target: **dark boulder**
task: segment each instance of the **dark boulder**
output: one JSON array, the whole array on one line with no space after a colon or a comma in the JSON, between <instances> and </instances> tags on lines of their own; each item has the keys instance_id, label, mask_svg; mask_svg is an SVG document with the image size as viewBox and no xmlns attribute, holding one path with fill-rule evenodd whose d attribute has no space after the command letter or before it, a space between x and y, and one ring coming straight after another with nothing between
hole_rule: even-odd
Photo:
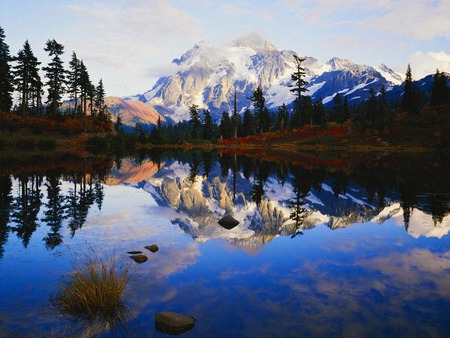
<instances>
[{"instance_id":1,"label":"dark boulder","mask_svg":"<svg viewBox=\"0 0 450 338\"><path fill-rule=\"evenodd\" d=\"M138 254L142 254L142 251L138 251L134 250L136 251L129 251L126 253L134 255Z\"/></svg>"},{"instance_id":2,"label":"dark boulder","mask_svg":"<svg viewBox=\"0 0 450 338\"><path fill-rule=\"evenodd\" d=\"M149 246L145 246L145 248L153 253L157 252L159 249L158 245L154 244L153 244Z\"/></svg>"},{"instance_id":3,"label":"dark boulder","mask_svg":"<svg viewBox=\"0 0 450 338\"><path fill-rule=\"evenodd\" d=\"M230 215L227 215L218 221L218 222L221 226L228 230L232 229L238 225L239 223L239 221L238 221Z\"/></svg>"},{"instance_id":4,"label":"dark boulder","mask_svg":"<svg viewBox=\"0 0 450 338\"><path fill-rule=\"evenodd\" d=\"M194 326L195 321L193 317L188 316L180 314L173 312L161 312L156 314L155 321L155 327L157 331L162 332L166 334L181 334L191 330Z\"/></svg>"},{"instance_id":5,"label":"dark boulder","mask_svg":"<svg viewBox=\"0 0 450 338\"><path fill-rule=\"evenodd\" d=\"M147 261L148 259L148 257L144 255L133 255L129 257L135 261L135 262L141 264L139 263L143 263Z\"/></svg>"}]
</instances>

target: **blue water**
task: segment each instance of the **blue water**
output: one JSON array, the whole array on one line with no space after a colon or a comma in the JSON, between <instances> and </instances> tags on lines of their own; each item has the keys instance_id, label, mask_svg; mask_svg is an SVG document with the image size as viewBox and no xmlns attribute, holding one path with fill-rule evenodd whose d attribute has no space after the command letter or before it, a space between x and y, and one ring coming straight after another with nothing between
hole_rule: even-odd
<instances>
[{"instance_id":1,"label":"blue water","mask_svg":"<svg viewBox=\"0 0 450 338\"><path fill-rule=\"evenodd\" d=\"M100 205L92 203L85 221L72 237L68 219L63 219L59 232L64 240L54 248L47 248L44 240L51 228L43 221L45 208L41 206L38 217L38 225L26 247L14 231L9 231L0 260L0 336L63 336L88 334L109 335L129 333L138 336L167 337L154 329L154 316L161 311L174 311L194 317L197 324L183 337L298 337L303 336L446 337L450 331L450 220L448 209L443 218L435 223L429 210L413 207L407 230L399 202L389 198L385 207L376 207L354 221L332 231L326 209L327 203L322 204L320 216L310 216L310 226L301 228L302 234L292 237L293 233L284 226L275 227L276 220L269 221L260 211L268 197L263 195L261 207L256 206L246 194L242 195L247 204L233 203L235 216L242 222L234 230L226 230L211 219L203 219L194 204L190 209L187 196L183 207L157 196L168 178L184 182L186 178L185 166L176 161L163 164L164 176L152 172L135 183L132 178L112 185L102 184L104 196ZM130 265L132 273L126 296L129 316L125 331L121 328L94 333L66 318L57 315L50 305L49 296L55 294L60 279L72 271L78 254L91 250L104 257L116 256L119 261ZM211 216L226 212L218 206L220 193L208 194L205 181L199 178L194 184L179 185L212 210ZM126 252L139 249L150 259L142 264L135 264ZM69 194L74 182L61 178L61 195ZM288 208L280 187L280 201L272 200L272 205L279 209ZM19 194L19 180L13 177L11 197ZM229 177L215 177L225 186L225 191L231 192ZM354 208L342 210L342 217L362 208L356 201ZM157 243L160 250L154 254L143 247ZM396 210L381 221L378 217L390 207ZM47 201L46 190L43 185L43 206ZM315 192L324 201L326 191ZM307 209L314 211L314 203L310 202ZM203 199L193 193L202 190ZM289 224L288 216L281 224ZM214 180L214 169L210 181Z\"/></svg>"}]
</instances>

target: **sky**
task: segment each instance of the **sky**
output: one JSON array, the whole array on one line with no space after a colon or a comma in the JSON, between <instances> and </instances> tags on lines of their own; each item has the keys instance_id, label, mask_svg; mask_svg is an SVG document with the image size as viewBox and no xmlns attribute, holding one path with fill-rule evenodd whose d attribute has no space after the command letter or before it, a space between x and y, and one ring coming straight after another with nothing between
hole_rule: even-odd
<instances>
[{"instance_id":1,"label":"sky","mask_svg":"<svg viewBox=\"0 0 450 338\"><path fill-rule=\"evenodd\" d=\"M44 67L50 60L44 49L47 40L53 39L64 45L66 68L73 51L84 61L92 80L96 85L102 78L108 96L123 96L143 93L151 89L159 77L170 75L170 63L202 40L217 46L223 46L235 39L253 32L257 32L281 50L292 50L299 55L315 57L323 63L334 57L349 59L356 63L377 66L383 63L403 75L410 62L414 79L419 79L438 70L450 72L450 0L317 0L273 0L269 1L253 0L224 1L204 0L0 0L0 25L4 30L11 54L16 55L27 39L35 55Z\"/></svg>"}]
</instances>

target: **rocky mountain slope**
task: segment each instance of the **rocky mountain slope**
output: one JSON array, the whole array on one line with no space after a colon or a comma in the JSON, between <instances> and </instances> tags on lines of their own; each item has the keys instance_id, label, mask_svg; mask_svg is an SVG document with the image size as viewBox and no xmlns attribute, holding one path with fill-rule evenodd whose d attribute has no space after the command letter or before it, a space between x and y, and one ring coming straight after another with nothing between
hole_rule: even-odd
<instances>
[{"instance_id":1,"label":"rocky mountain slope","mask_svg":"<svg viewBox=\"0 0 450 338\"><path fill-rule=\"evenodd\" d=\"M225 47L218 47L202 41L186 52L178 59L172 60L176 70L172 75L160 78L150 90L141 95L125 98L129 101L140 101L152 107L161 114L175 121L189 119L188 108L193 104L210 109L216 121L220 118L222 111L230 111L233 107L235 91L237 95L237 105L240 112L251 105L249 98L257 86L263 87L268 109L275 109L284 103L289 105L295 98L290 91L292 84L290 77L294 69L293 51L279 49L255 33L233 41ZM306 57L305 64L309 93L313 100L323 99L324 104L330 103L337 92L347 96L349 101L353 103L360 102L368 97L370 87L377 91L384 85L389 90L402 82L402 76L396 73L383 64L378 67L357 64L345 59L335 58L323 63L312 57Z\"/></svg>"}]
</instances>

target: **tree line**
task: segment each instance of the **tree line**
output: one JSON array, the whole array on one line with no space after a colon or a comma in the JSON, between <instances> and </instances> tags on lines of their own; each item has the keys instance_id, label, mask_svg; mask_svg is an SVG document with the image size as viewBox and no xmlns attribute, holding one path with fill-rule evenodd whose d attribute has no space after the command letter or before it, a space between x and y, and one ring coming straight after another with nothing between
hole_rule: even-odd
<instances>
[{"instance_id":1,"label":"tree line","mask_svg":"<svg viewBox=\"0 0 450 338\"><path fill-rule=\"evenodd\" d=\"M91 80L85 63L73 51L67 69L61 57L64 53L64 46L54 39L47 40L44 49L48 54L50 60L47 65L41 67L41 63L35 56L28 40L23 45L16 55L12 56L5 41L5 32L0 26L0 112L11 113L25 117L42 117L58 121L68 118L78 117L84 119L85 129L89 118L92 122L111 125L111 117L105 104L105 91L102 79L95 86ZM13 104L13 95L16 91L19 97L17 104ZM69 98L69 104L63 104L64 96ZM46 101L44 102L44 89L47 89ZM40 71L44 72L44 79L41 78Z\"/></svg>"},{"instance_id":2,"label":"tree line","mask_svg":"<svg viewBox=\"0 0 450 338\"><path fill-rule=\"evenodd\" d=\"M251 109L246 109L242 115L236 111L236 94L233 112L223 112L220 121L216 124L212 121L211 112L207 109L201 109L195 104L189 107L190 120L181 122L175 125L163 126L159 123L150 134L146 135L137 127L142 142L161 143L173 143L191 141L210 141L221 138L226 139L256 135L260 135L266 132L274 132L301 128L307 125L322 128L326 128L333 124L343 124L350 121L360 130L385 131L397 123L396 119L402 114L406 114L408 118L415 120L420 115L424 106L433 107L447 106L450 102L450 94L446 75L437 70L434 79L430 100L425 105L423 95L412 79L411 68L408 64L404 86L404 93L399 102L389 102L387 98L387 89L383 86L378 93L371 87L369 100L357 105L350 105L347 96L340 93L334 94L331 107L325 108L321 98L314 102L307 93L306 71L302 64L306 60L294 54L294 72L290 75L293 85L291 89L295 96L291 109L284 104L275 111L270 111L266 106L264 94L261 86L255 89L252 96L247 98L251 101Z\"/></svg>"}]
</instances>

